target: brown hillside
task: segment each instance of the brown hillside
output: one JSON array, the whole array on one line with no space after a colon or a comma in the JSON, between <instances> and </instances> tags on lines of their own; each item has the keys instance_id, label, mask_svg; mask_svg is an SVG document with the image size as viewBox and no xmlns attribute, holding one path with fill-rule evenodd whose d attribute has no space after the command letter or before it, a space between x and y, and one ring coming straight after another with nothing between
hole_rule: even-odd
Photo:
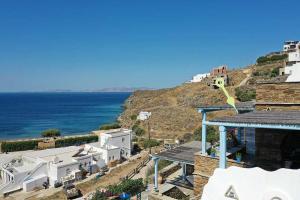
<instances>
[{"instance_id":1,"label":"brown hillside","mask_svg":"<svg viewBox=\"0 0 300 200\"><path fill-rule=\"evenodd\" d=\"M201 125L201 115L197 111L197 106L202 105L223 104L226 102L226 98L222 92L218 89L213 89L204 83L194 83L190 84L185 84L173 88L150 91L138 91L132 94L125 103L125 110L119 118L122 126L129 128L136 122L130 118L133 115L137 115L141 111L153 112L150 120L151 130L151 135L156 138L173 139L179 136L182 136L186 133L191 133ZM276 62L275 64L259 65L261 66L254 65L241 69L229 71L230 85L226 88L230 94L234 96L235 92L234 89L239 86L244 85L248 85L248 87L255 87L255 81L258 79L263 78L258 76L254 77L252 75L253 71L269 70L281 64ZM232 111L222 111L217 114L222 115L233 113ZM141 127L147 130L147 127L145 123L141 123ZM214 117L217 113L213 113L213 115L208 115L209 118Z\"/></svg>"}]
</instances>

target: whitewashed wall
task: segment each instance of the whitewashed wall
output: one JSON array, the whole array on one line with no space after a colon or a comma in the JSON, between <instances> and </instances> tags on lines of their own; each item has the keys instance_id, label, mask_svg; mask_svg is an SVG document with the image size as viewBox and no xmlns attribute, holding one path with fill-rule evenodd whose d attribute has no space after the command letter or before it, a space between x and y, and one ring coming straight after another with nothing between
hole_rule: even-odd
<instances>
[{"instance_id":1,"label":"whitewashed wall","mask_svg":"<svg viewBox=\"0 0 300 200\"><path fill-rule=\"evenodd\" d=\"M23 182L23 189L26 193L27 192L34 190L37 187L42 187L44 182L47 182L47 177L45 174L44 176L40 176L33 179L31 179L27 181Z\"/></svg>"},{"instance_id":2,"label":"whitewashed wall","mask_svg":"<svg viewBox=\"0 0 300 200\"><path fill-rule=\"evenodd\" d=\"M300 200L300 170L282 169L272 172L266 171L259 168L248 168L230 167L226 169L216 169L212 177L210 177L208 184L204 188L203 194L200 200L228 200L232 199L245 200ZM227 197L230 189L232 198Z\"/></svg>"}]
</instances>

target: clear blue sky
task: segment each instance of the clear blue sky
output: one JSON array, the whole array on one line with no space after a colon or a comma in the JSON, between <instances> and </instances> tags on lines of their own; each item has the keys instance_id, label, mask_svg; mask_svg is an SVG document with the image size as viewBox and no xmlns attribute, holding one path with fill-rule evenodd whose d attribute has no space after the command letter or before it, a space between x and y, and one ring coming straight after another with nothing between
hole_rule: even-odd
<instances>
[{"instance_id":1,"label":"clear blue sky","mask_svg":"<svg viewBox=\"0 0 300 200\"><path fill-rule=\"evenodd\" d=\"M234 0L230 1L168 0L111 0L104 1L48 0L18 0L1 0L0 5L0 91L24 91L62 89L71 89L76 90L123 86L134 87L149 87L158 88L175 86L191 78L194 74L207 72L211 67L224 64L234 68L253 63L258 56L272 51L281 50L283 40L295 40L300 39L300 21L299 13L300 1L272 1L256 0L246 1Z\"/></svg>"}]
</instances>

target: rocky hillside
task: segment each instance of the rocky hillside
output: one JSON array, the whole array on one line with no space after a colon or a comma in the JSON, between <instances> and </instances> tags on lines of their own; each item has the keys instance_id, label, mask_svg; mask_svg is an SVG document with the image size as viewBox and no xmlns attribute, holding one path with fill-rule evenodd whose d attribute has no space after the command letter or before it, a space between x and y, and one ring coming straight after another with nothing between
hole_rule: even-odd
<instances>
[{"instance_id":1,"label":"rocky hillside","mask_svg":"<svg viewBox=\"0 0 300 200\"><path fill-rule=\"evenodd\" d=\"M141 111L153 112L150 119L151 135L156 138L173 139L178 137L182 137L185 133L191 133L201 125L201 115L198 113L196 108L201 105L223 104L226 102L226 98L222 92L218 89L213 89L204 83L194 83L190 84L184 84L173 88L148 91L136 91L128 98L125 104L125 110L119 118L121 125L128 128L133 126L136 121L134 118ZM277 62L261 65L256 65L248 66L242 69L233 70L229 72L230 84L227 89L231 95L235 95L235 88L240 87L246 87L255 88L256 81L259 80L270 79L271 70L282 66L282 62ZM233 114L233 111L223 111L218 113L218 115ZM140 126L147 131L147 124L141 122ZM217 114L213 113L207 117L210 118Z\"/></svg>"}]
</instances>

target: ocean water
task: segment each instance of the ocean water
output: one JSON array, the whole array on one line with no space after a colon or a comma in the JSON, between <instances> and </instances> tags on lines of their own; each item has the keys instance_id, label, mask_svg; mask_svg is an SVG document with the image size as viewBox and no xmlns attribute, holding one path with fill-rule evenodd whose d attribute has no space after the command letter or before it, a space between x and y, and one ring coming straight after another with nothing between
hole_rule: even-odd
<instances>
[{"instance_id":1,"label":"ocean water","mask_svg":"<svg viewBox=\"0 0 300 200\"><path fill-rule=\"evenodd\" d=\"M98 127L102 124L114 122L122 111L122 106L125 100L129 97L130 93L0 93L0 139L10 139L25 138L40 137L41 132L46 129L52 128L56 128L61 130L62 135L73 135L86 133L99 128Z\"/></svg>"}]
</instances>

